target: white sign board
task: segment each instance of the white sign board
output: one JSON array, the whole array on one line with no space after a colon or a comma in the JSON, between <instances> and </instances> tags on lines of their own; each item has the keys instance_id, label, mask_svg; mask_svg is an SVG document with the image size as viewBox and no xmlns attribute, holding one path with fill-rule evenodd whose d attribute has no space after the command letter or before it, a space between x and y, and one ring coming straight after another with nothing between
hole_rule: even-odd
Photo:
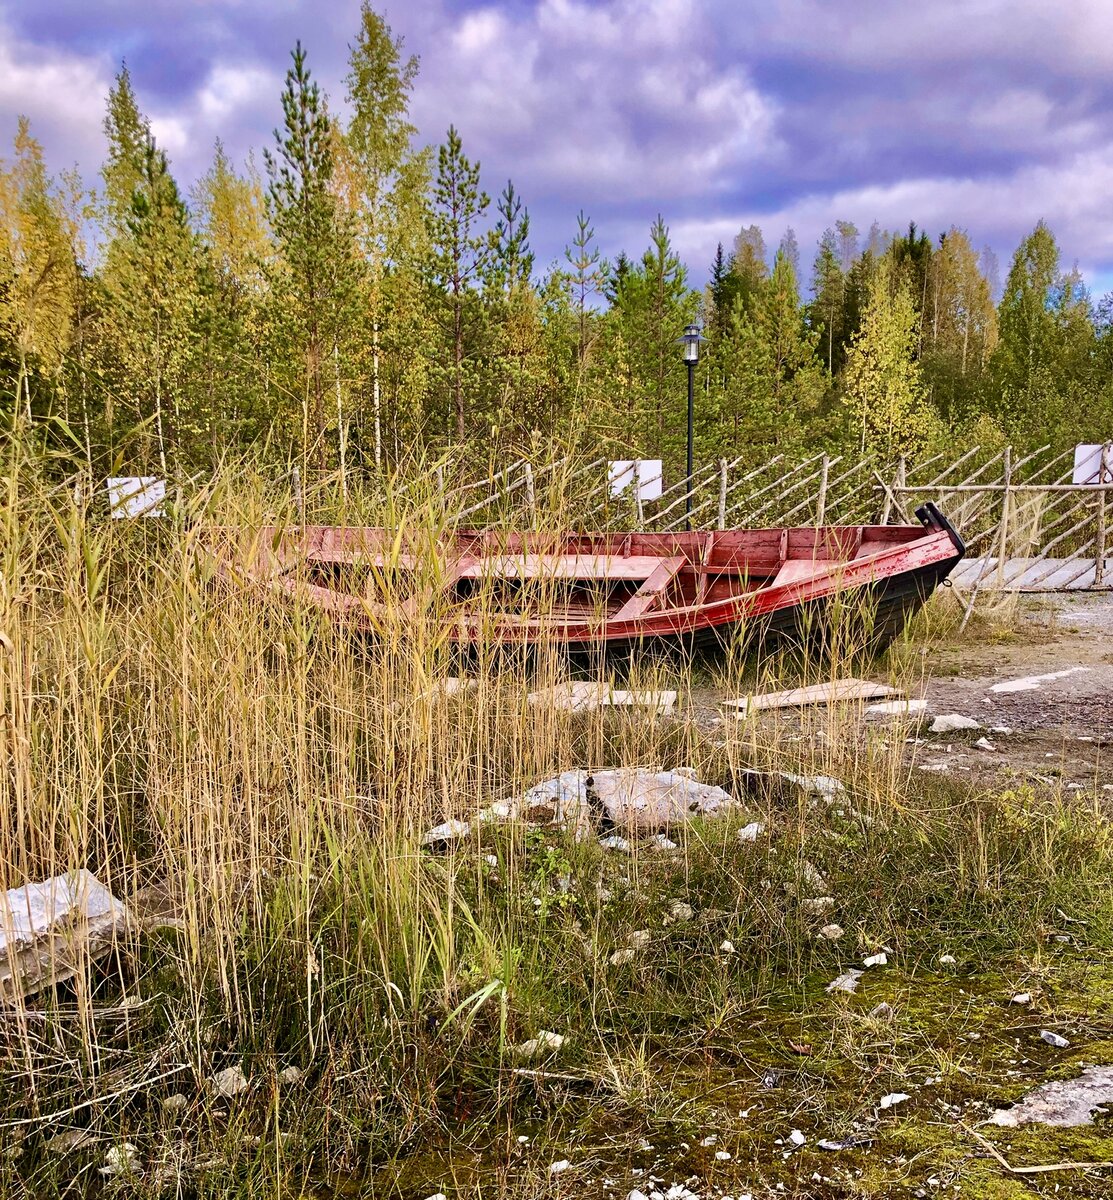
<instances>
[{"instance_id":1,"label":"white sign board","mask_svg":"<svg viewBox=\"0 0 1113 1200\"><path fill-rule=\"evenodd\" d=\"M1072 479L1073 484L1090 485L1113 484L1113 443L1106 443L1102 445L1092 445L1080 444L1076 446Z\"/></svg>"},{"instance_id":2,"label":"white sign board","mask_svg":"<svg viewBox=\"0 0 1113 1200\"><path fill-rule=\"evenodd\" d=\"M636 499L643 501L660 499L662 492L662 460L618 460L609 463L609 477L610 493L612 497L617 497L633 487Z\"/></svg>"},{"instance_id":3,"label":"white sign board","mask_svg":"<svg viewBox=\"0 0 1113 1200\"><path fill-rule=\"evenodd\" d=\"M166 495L166 482L156 477L109 477L106 484L110 503L110 514L113 519L163 516L162 504Z\"/></svg>"}]
</instances>

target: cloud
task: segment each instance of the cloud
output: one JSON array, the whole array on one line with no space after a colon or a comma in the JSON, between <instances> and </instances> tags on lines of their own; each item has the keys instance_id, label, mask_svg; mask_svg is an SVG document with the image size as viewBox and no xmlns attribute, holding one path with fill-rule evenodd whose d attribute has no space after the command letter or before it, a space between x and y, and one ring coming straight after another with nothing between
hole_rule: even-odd
<instances>
[{"instance_id":1,"label":"cloud","mask_svg":"<svg viewBox=\"0 0 1113 1200\"><path fill-rule=\"evenodd\" d=\"M805 262L821 230L839 217L900 230L912 219L934 236L952 224L967 228L976 245L992 244L1004 262L1039 217L1049 220L1069 261L1077 258L1096 280L1113 277L1113 239L1106 216L1113 158L1113 3L1087 0L1057 7L1042 0L940 0L916 10L881 0L842 5L819 0L516 0L379 0L393 28L422 59L412 110L423 139L436 144L454 122L490 193L511 177L531 210L533 242L541 264L558 258L581 207L592 217L605 253L641 253L653 218L662 212L699 281L719 240L728 245L742 224L760 223L771 246L789 223L796 228ZM357 0L312 6L293 0L123 0L93 7L83 0L0 1L0 115L26 111L56 167L78 160L92 179L104 153L100 127L105 92L121 58L126 56L144 109L185 187L205 171L217 135L236 159L271 143L289 49L299 36L334 111L343 112L345 61L360 18Z\"/></svg>"}]
</instances>

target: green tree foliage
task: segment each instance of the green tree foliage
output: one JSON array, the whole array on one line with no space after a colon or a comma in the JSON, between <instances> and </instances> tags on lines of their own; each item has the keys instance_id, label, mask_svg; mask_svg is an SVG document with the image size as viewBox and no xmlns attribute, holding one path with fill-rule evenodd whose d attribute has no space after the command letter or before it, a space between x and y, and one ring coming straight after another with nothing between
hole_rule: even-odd
<instances>
[{"instance_id":1,"label":"green tree foliage","mask_svg":"<svg viewBox=\"0 0 1113 1200\"><path fill-rule=\"evenodd\" d=\"M13 156L0 167L0 405L43 444L67 421L81 433L89 466L195 472L234 448L282 459L294 452L340 471L385 471L414 447L460 443L492 463L555 438L588 457L661 456L672 479L684 462L686 381L677 339L686 323L702 317L706 337L696 378L696 452L700 460L862 446L882 457L923 448L944 433L955 446L1012 442L1021 448L1107 438L1113 425L1113 300L1093 307L1076 271L1065 269L1050 229L1041 223L1018 249L1002 290L994 257L953 226L933 242L912 222L901 236L838 219L823 233L812 259L807 303L798 295L800 248L787 229L770 269L762 229L750 224L715 252L708 279L691 282L660 217L642 254L615 249L609 263L583 210L558 265L538 270L525 203L510 181L492 206L454 127L438 149L424 147L410 113L420 66L380 14L363 0L350 45L341 119L335 117L296 46L281 98L281 115L262 179L216 146L211 165L185 203L123 65L108 93L104 125L108 148L96 201L75 175L52 178L39 145L21 123Z\"/></svg>"},{"instance_id":2,"label":"green tree foliage","mask_svg":"<svg viewBox=\"0 0 1113 1200\"><path fill-rule=\"evenodd\" d=\"M913 454L924 450L938 434L938 421L928 402L920 369L914 355L918 333L918 314L907 283L888 260L874 272L860 328L849 349L845 377L846 398L863 450L871 450L887 461L899 454Z\"/></svg>"},{"instance_id":3,"label":"green tree foliage","mask_svg":"<svg viewBox=\"0 0 1113 1200\"><path fill-rule=\"evenodd\" d=\"M472 164L463 152L460 136L454 126L450 126L445 143L439 148L429 221L431 282L446 311L451 363L447 373L456 440L463 442L469 430L468 367L476 352L474 347L479 336L482 314L476 290L487 262L490 242L480 226L490 200L480 187L480 163Z\"/></svg>"},{"instance_id":4,"label":"green tree foliage","mask_svg":"<svg viewBox=\"0 0 1113 1200\"><path fill-rule=\"evenodd\" d=\"M338 356L345 347L354 313L359 269L353 224L332 185L335 169L333 126L299 41L294 50L281 99L284 118L284 128L275 131L276 149L263 152L268 176L267 211L279 252L270 266L273 336L294 350L289 365L301 368L288 378L288 390L303 395L302 438L307 448L313 444L317 461L324 462L329 421L325 406L331 365L339 379ZM282 307L272 302L275 296L282 296ZM338 413L341 438L344 430Z\"/></svg>"},{"instance_id":5,"label":"green tree foliage","mask_svg":"<svg viewBox=\"0 0 1113 1200\"><path fill-rule=\"evenodd\" d=\"M76 237L74 221L61 194L48 177L39 143L31 136L27 119L20 118L15 140L15 158L9 170L0 163L0 337L12 347L16 368L10 393L16 410L32 421L32 374L58 382L73 332L78 282L74 249Z\"/></svg>"}]
</instances>

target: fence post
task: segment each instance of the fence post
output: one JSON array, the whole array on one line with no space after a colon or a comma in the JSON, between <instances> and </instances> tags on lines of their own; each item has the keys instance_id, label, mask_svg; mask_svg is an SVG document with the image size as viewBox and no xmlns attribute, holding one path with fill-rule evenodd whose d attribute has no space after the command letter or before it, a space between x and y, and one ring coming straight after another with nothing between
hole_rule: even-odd
<instances>
[{"instance_id":1,"label":"fence post","mask_svg":"<svg viewBox=\"0 0 1113 1200\"><path fill-rule=\"evenodd\" d=\"M1108 481L1113 481L1113 443L1106 443L1102 445L1099 466L1098 481L1101 489L1098 494L1097 526L1095 544L1095 564L1094 587L1104 586L1104 576L1107 534L1107 495L1105 489Z\"/></svg>"},{"instance_id":2,"label":"fence post","mask_svg":"<svg viewBox=\"0 0 1113 1200\"><path fill-rule=\"evenodd\" d=\"M997 573L998 577L998 587L1003 586L1008 546L1008 535L1012 504L1012 446L1006 446L1003 452L1003 479L1004 487L1002 505Z\"/></svg>"},{"instance_id":3,"label":"fence post","mask_svg":"<svg viewBox=\"0 0 1113 1200\"><path fill-rule=\"evenodd\" d=\"M305 525L305 500L300 468L294 465L291 472L291 482L294 501L299 517L300 525Z\"/></svg>"},{"instance_id":4,"label":"fence post","mask_svg":"<svg viewBox=\"0 0 1113 1200\"><path fill-rule=\"evenodd\" d=\"M532 465L529 461L523 464L524 469L526 500L528 509L531 513L535 513L536 505L534 475Z\"/></svg>"},{"instance_id":5,"label":"fence post","mask_svg":"<svg viewBox=\"0 0 1113 1200\"><path fill-rule=\"evenodd\" d=\"M830 462L829 454L824 453L822 460L816 511L816 526L820 527L824 524L826 509Z\"/></svg>"},{"instance_id":6,"label":"fence post","mask_svg":"<svg viewBox=\"0 0 1113 1200\"><path fill-rule=\"evenodd\" d=\"M902 454L899 459L893 487L887 490L881 517L880 525L888 525L892 513L894 496L899 497L906 484L906 457Z\"/></svg>"},{"instance_id":7,"label":"fence post","mask_svg":"<svg viewBox=\"0 0 1113 1200\"><path fill-rule=\"evenodd\" d=\"M726 527L726 505L728 486L728 463L726 458L721 458L720 463L720 479L718 509L718 529L723 531Z\"/></svg>"}]
</instances>

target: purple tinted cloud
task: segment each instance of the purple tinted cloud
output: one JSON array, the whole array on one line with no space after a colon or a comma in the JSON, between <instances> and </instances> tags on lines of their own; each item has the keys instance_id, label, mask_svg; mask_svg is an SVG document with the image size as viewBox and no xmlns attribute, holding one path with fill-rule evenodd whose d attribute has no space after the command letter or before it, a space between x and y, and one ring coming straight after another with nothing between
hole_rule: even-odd
<instances>
[{"instance_id":1,"label":"purple tinted cloud","mask_svg":"<svg viewBox=\"0 0 1113 1200\"><path fill-rule=\"evenodd\" d=\"M728 244L742 223L759 222L773 245L787 224L795 226L807 261L818 233L838 217L900 230L912 219L934 236L954 222L1006 257L1041 216L1052 223L1068 260L1077 259L1100 289L1113 273L1113 224L1106 218L1113 170L1113 6L1102 0L1053 7L1042 0L941 0L913 11L882 0L838 6L822 0L502 0L496 3L382 1L387 19L423 62L413 110L423 138L435 144L455 121L492 194L511 176L532 210L535 247L542 262L558 257L581 206L593 217L606 253L641 251L651 218L662 212L699 282L719 240ZM91 180L102 156L103 95L120 60L126 56L143 105L184 184L203 173L217 135L238 158L270 142L289 49L300 36L316 76L341 108L347 44L357 30L358 5L232 0L13 3L0 1L0 114L10 130L17 112L27 112L56 168L77 161Z\"/></svg>"}]
</instances>

